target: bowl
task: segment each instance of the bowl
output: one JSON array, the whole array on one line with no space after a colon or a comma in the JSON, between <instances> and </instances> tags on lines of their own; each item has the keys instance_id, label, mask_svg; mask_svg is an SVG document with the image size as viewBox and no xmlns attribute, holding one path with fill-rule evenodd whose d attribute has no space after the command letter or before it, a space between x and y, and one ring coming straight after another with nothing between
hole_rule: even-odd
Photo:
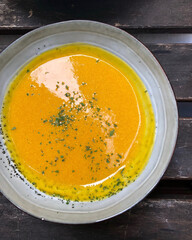
<instances>
[{"instance_id":1,"label":"bowl","mask_svg":"<svg viewBox=\"0 0 192 240\"><path fill-rule=\"evenodd\" d=\"M39 218L54 222L79 224L80 223L89 223L101 221L117 215L129 209L144 198L154 187L158 182L164 173L168 165L173 153L176 141L178 129L178 115L176 101L172 89L166 76L160 65L148 49L132 36L125 32L117 28L99 22L74 20L72 21L62 22L39 28L25 35L17 40L1 53L0 58L0 102L1 106L7 87L20 68L36 56L48 50L65 44L79 42L86 43L100 47L114 54L119 57L132 67L141 79L148 91L153 107L156 120L156 132L155 141L151 156L146 167L136 181L125 187L122 191L111 197L100 201L90 202L68 202L62 199L44 194L38 190L31 184L16 170L14 170L14 165L4 144L3 136L1 132L0 139L1 143L0 148L0 190L11 202L24 211Z\"/></svg>"}]
</instances>

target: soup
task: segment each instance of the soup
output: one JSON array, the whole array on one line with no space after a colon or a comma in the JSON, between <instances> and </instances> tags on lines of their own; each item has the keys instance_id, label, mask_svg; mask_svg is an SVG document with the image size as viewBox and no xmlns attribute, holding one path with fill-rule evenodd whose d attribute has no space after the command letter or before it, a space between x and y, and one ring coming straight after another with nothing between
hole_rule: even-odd
<instances>
[{"instance_id":1,"label":"soup","mask_svg":"<svg viewBox=\"0 0 192 240\"><path fill-rule=\"evenodd\" d=\"M133 69L115 55L95 46L78 43L79 44L71 44L50 50L39 55L21 69L10 85L5 96L2 111L2 127L5 138L5 143L17 168L31 184L41 191L53 196L58 196L67 200L78 201L91 201L100 200L116 193L135 180L146 166L152 150L155 136L155 119L149 95L144 85Z\"/></svg>"}]
</instances>

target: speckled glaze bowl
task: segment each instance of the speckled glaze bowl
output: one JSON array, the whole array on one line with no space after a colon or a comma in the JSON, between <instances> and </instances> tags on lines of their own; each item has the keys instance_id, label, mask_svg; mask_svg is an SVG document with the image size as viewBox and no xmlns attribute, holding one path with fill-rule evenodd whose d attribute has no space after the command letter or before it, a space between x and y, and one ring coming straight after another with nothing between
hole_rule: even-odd
<instances>
[{"instance_id":1,"label":"speckled glaze bowl","mask_svg":"<svg viewBox=\"0 0 192 240\"><path fill-rule=\"evenodd\" d=\"M156 121L156 133L155 142L151 156L147 165L142 173L136 180L114 196L97 202L70 202L68 205L66 201L57 198L49 196L39 191L31 184L15 169L3 142L3 135L0 136L1 145L0 154L0 189L5 196L14 204L26 212L39 218L51 221L63 223L90 223L104 220L121 213L130 208L140 201L148 194L161 178L165 171L171 158L175 146L178 129L178 117L177 108L173 92L166 76L160 65L149 51L137 40L125 32L114 27L101 23L89 21L68 21L46 26L33 31L23 36L8 47L0 56L0 100L1 106L5 94L6 88L20 68L37 55L47 50L67 43L82 42L98 46L111 52L119 57L132 67L139 76L145 85L149 93L154 110Z\"/></svg>"}]
</instances>

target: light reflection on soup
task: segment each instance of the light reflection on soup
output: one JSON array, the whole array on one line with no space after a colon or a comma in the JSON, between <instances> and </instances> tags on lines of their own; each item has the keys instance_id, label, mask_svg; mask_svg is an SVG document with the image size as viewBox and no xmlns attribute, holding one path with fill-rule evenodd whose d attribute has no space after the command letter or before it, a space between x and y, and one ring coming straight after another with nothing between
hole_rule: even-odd
<instances>
[{"instance_id":1,"label":"light reflection on soup","mask_svg":"<svg viewBox=\"0 0 192 240\"><path fill-rule=\"evenodd\" d=\"M138 76L128 65L114 55L100 48L79 43L67 45L46 52L36 57L22 69L11 84L5 97L2 112L2 124L4 135L6 135L6 145L19 171L38 189L50 195L59 196L67 200L82 201L92 201L111 196L121 190L131 182L142 172L151 154L155 135L155 118L148 93Z\"/></svg>"}]
</instances>

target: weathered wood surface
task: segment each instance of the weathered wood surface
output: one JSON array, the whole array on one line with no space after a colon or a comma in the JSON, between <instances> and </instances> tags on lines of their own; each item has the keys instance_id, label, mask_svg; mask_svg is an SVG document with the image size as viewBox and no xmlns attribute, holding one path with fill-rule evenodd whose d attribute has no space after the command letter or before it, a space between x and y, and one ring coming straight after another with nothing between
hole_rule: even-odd
<instances>
[{"instance_id":1,"label":"weathered wood surface","mask_svg":"<svg viewBox=\"0 0 192 240\"><path fill-rule=\"evenodd\" d=\"M192 44L147 44L147 46L152 52L159 62L163 68L172 86L176 96L177 100L192 100L192 48Z\"/></svg>"},{"instance_id":2,"label":"weathered wood surface","mask_svg":"<svg viewBox=\"0 0 192 240\"><path fill-rule=\"evenodd\" d=\"M161 181L147 198L130 210L116 217L97 224L83 225L63 225L39 220L27 214L20 210L12 204L0 193L0 239L6 240L13 239L35 240L44 239L67 239L72 240L78 239L85 240L90 239L94 240L99 239L114 240L138 239L145 240L153 239L164 240L191 239L192 233L192 169L191 165L192 161L192 112L189 107L192 102L192 44L150 44L143 41L159 61L168 77L176 96L176 98L179 102L188 101L187 116L191 118L184 119L180 114L178 140L176 146L171 162ZM74 19L83 19L99 21L116 26L134 34L150 32L164 32L168 33L179 32L185 32L192 33L192 0L173 0L169 1L165 0L138 0L134 1L130 0L111 1L111 0L84 1L80 0L0 0L0 52L4 49L12 42L17 39L19 35L36 28L47 24ZM184 107L181 103L178 108ZM181 115L184 111L179 111Z\"/></svg>"},{"instance_id":3,"label":"weathered wood surface","mask_svg":"<svg viewBox=\"0 0 192 240\"><path fill-rule=\"evenodd\" d=\"M192 63L191 65L192 59L192 44L147 44L146 46L150 49L162 66L174 90L177 100L192 100ZM0 52L6 48L7 46L20 37L20 35L0 35Z\"/></svg>"},{"instance_id":4,"label":"weathered wood surface","mask_svg":"<svg viewBox=\"0 0 192 240\"><path fill-rule=\"evenodd\" d=\"M192 180L192 169L191 165L192 161L192 119L180 119L179 124L179 132L176 147L172 158L167 170L164 175L163 179L184 179L182 180L188 179Z\"/></svg>"},{"instance_id":5,"label":"weathered wood surface","mask_svg":"<svg viewBox=\"0 0 192 240\"><path fill-rule=\"evenodd\" d=\"M21 0L0 0L0 29L33 29L40 26L60 21L75 19L83 19L99 21L127 29L139 28L142 29L144 28L148 30L151 28L161 29L162 28L171 30L171 28L191 31L192 23L192 0L173 0L169 1L165 0L157 0L153 1L149 0L138 0L134 1L130 0L121 0L117 1L105 0L90 1L86 0L83 1L79 0L29 0L25 1Z\"/></svg>"},{"instance_id":6,"label":"weathered wood surface","mask_svg":"<svg viewBox=\"0 0 192 240\"><path fill-rule=\"evenodd\" d=\"M177 103L179 115L180 117L184 118L188 118L192 117L192 102L190 101L186 102L188 101L181 101L177 102Z\"/></svg>"},{"instance_id":7,"label":"weathered wood surface","mask_svg":"<svg viewBox=\"0 0 192 240\"><path fill-rule=\"evenodd\" d=\"M174 180L176 179L171 180L167 180L161 179L161 180L157 185L150 193L147 197L147 199L156 199L160 201L162 200L160 199L173 199L182 200L191 199L192 201L192 181L190 180Z\"/></svg>"},{"instance_id":8,"label":"weathered wood surface","mask_svg":"<svg viewBox=\"0 0 192 240\"><path fill-rule=\"evenodd\" d=\"M146 199L128 211L118 216L100 223L85 225L67 225L52 223L40 220L30 216L17 208L12 204L2 195L0 195L0 213L1 217L0 226L0 238L4 240L17 239L33 240L54 239L68 239L73 240L78 239L85 240L89 239L96 240L100 239L121 240L131 239L146 240L152 239L165 240L173 239L178 240L184 239L187 240L191 240L192 232L191 221L192 223L192 216L191 212L192 206L192 200L188 199L189 200L160 199Z\"/></svg>"}]
</instances>

